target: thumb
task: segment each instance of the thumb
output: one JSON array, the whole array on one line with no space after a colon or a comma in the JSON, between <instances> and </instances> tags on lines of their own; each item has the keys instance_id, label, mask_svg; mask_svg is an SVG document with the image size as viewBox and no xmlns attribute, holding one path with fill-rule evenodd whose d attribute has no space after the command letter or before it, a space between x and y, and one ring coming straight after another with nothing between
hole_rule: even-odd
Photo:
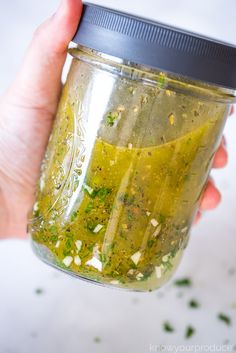
<instances>
[{"instance_id":1,"label":"thumb","mask_svg":"<svg viewBox=\"0 0 236 353\"><path fill-rule=\"evenodd\" d=\"M61 75L67 52L67 48L76 31L82 10L82 5L81 0L62 0L60 5L56 13L51 18L46 21L36 30L31 43L24 59L23 64L15 80L9 90L8 97L14 100L14 104L18 104L22 105L26 108L33 108L42 109L52 114L55 113L61 88Z\"/></svg>"}]
</instances>

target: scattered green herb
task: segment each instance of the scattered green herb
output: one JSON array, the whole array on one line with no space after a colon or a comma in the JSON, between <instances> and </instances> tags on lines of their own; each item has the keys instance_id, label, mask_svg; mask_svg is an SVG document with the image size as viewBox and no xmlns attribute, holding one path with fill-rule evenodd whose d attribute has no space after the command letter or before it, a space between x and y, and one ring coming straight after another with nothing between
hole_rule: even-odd
<instances>
[{"instance_id":1,"label":"scattered green herb","mask_svg":"<svg viewBox=\"0 0 236 353\"><path fill-rule=\"evenodd\" d=\"M83 174L82 173L82 171L77 170L76 173L78 174L75 174L73 180L74 178L73 183L73 189L76 190L78 188L80 181L79 175Z\"/></svg>"},{"instance_id":2,"label":"scattered green herb","mask_svg":"<svg viewBox=\"0 0 236 353\"><path fill-rule=\"evenodd\" d=\"M97 336L95 337L94 337L93 341L96 343L100 343L101 342L101 338Z\"/></svg>"},{"instance_id":3,"label":"scattered green herb","mask_svg":"<svg viewBox=\"0 0 236 353\"><path fill-rule=\"evenodd\" d=\"M107 196L111 193L111 189L103 187L97 190L95 190L95 197L98 197L100 201L104 201Z\"/></svg>"},{"instance_id":4,"label":"scattered green herb","mask_svg":"<svg viewBox=\"0 0 236 353\"><path fill-rule=\"evenodd\" d=\"M150 248L155 244L156 240L154 239L149 239L147 243L147 246Z\"/></svg>"},{"instance_id":5,"label":"scattered green herb","mask_svg":"<svg viewBox=\"0 0 236 353\"><path fill-rule=\"evenodd\" d=\"M231 318L225 314L223 313L219 313L217 317L218 317L219 320L223 321L226 325L230 326L231 324Z\"/></svg>"},{"instance_id":6,"label":"scattered green herb","mask_svg":"<svg viewBox=\"0 0 236 353\"><path fill-rule=\"evenodd\" d=\"M190 181L191 177L192 176L188 174L184 176L184 181L187 181L185 182Z\"/></svg>"},{"instance_id":7,"label":"scattered green herb","mask_svg":"<svg viewBox=\"0 0 236 353\"><path fill-rule=\"evenodd\" d=\"M73 222L76 218L78 216L78 212L77 211L73 212L73 214L71 216L71 221Z\"/></svg>"},{"instance_id":8,"label":"scattered green herb","mask_svg":"<svg viewBox=\"0 0 236 353\"><path fill-rule=\"evenodd\" d=\"M36 288L35 290L35 294L40 295L42 295L44 292L45 291L41 288Z\"/></svg>"},{"instance_id":9,"label":"scattered green herb","mask_svg":"<svg viewBox=\"0 0 236 353\"><path fill-rule=\"evenodd\" d=\"M86 224L86 228L90 231L93 232L96 226L96 224L94 222L90 221L89 220Z\"/></svg>"},{"instance_id":10,"label":"scattered green herb","mask_svg":"<svg viewBox=\"0 0 236 353\"><path fill-rule=\"evenodd\" d=\"M174 285L181 287L190 287L192 286L192 282L190 278L181 278L183 279L176 280L174 283Z\"/></svg>"},{"instance_id":11,"label":"scattered green herb","mask_svg":"<svg viewBox=\"0 0 236 353\"><path fill-rule=\"evenodd\" d=\"M128 219L129 221L133 221L135 217L134 216L133 212L130 210L127 211Z\"/></svg>"},{"instance_id":12,"label":"scattered green herb","mask_svg":"<svg viewBox=\"0 0 236 353\"><path fill-rule=\"evenodd\" d=\"M191 337L195 334L195 330L192 326L188 326L186 329L185 338L187 338L187 339Z\"/></svg>"},{"instance_id":13,"label":"scattered green herb","mask_svg":"<svg viewBox=\"0 0 236 353\"><path fill-rule=\"evenodd\" d=\"M37 218L40 216L40 211L38 210L34 210L33 213L34 217ZM27 234L29 231L30 230L27 230Z\"/></svg>"},{"instance_id":14,"label":"scattered green herb","mask_svg":"<svg viewBox=\"0 0 236 353\"><path fill-rule=\"evenodd\" d=\"M119 201L123 202L126 206L130 206L134 203L135 197L133 196L129 196L128 193L124 193L126 194L121 194L119 197Z\"/></svg>"},{"instance_id":15,"label":"scattered green herb","mask_svg":"<svg viewBox=\"0 0 236 353\"><path fill-rule=\"evenodd\" d=\"M107 115L106 120L107 124L112 127L115 123L115 122L119 115L119 113L115 112L113 113L111 112Z\"/></svg>"},{"instance_id":16,"label":"scattered green herb","mask_svg":"<svg viewBox=\"0 0 236 353\"><path fill-rule=\"evenodd\" d=\"M93 209L94 207L92 202L89 202L86 207L85 209L85 213L90 213Z\"/></svg>"},{"instance_id":17,"label":"scattered green herb","mask_svg":"<svg viewBox=\"0 0 236 353\"><path fill-rule=\"evenodd\" d=\"M200 305L199 304L195 299L191 299L193 300L190 300L188 304L190 308L199 308Z\"/></svg>"},{"instance_id":18,"label":"scattered green herb","mask_svg":"<svg viewBox=\"0 0 236 353\"><path fill-rule=\"evenodd\" d=\"M169 333L174 332L174 329L172 325L168 322L164 322L163 327L163 328L165 332L171 332Z\"/></svg>"},{"instance_id":19,"label":"scattered green herb","mask_svg":"<svg viewBox=\"0 0 236 353\"><path fill-rule=\"evenodd\" d=\"M179 250L180 250L180 247L178 243L175 247L170 250L171 257L174 258Z\"/></svg>"},{"instance_id":20,"label":"scattered green herb","mask_svg":"<svg viewBox=\"0 0 236 353\"><path fill-rule=\"evenodd\" d=\"M120 231L119 236L120 234L120 237L126 240L127 240L127 235L124 231Z\"/></svg>"},{"instance_id":21,"label":"scattered green herb","mask_svg":"<svg viewBox=\"0 0 236 353\"><path fill-rule=\"evenodd\" d=\"M103 264L106 263L107 260L107 256L104 254L100 254L99 258L100 260Z\"/></svg>"},{"instance_id":22,"label":"scattered green herb","mask_svg":"<svg viewBox=\"0 0 236 353\"><path fill-rule=\"evenodd\" d=\"M165 270L164 268L164 272L169 271L171 271L173 269L173 265L171 261L171 260L170 258L167 262L163 263Z\"/></svg>"},{"instance_id":23,"label":"scattered green herb","mask_svg":"<svg viewBox=\"0 0 236 353\"><path fill-rule=\"evenodd\" d=\"M158 222L161 224L162 224L166 221L166 217L162 214L159 214L158 218Z\"/></svg>"},{"instance_id":24,"label":"scattered green herb","mask_svg":"<svg viewBox=\"0 0 236 353\"><path fill-rule=\"evenodd\" d=\"M167 78L165 74L161 72L158 77L157 84L157 86L161 88L165 88L167 85Z\"/></svg>"},{"instance_id":25,"label":"scattered green herb","mask_svg":"<svg viewBox=\"0 0 236 353\"><path fill-rule=\"evenodd\" d=\"M85 192L87 193L89 197L93 199L97 198L101 201L104 201L107 196L111 193L111 189L104 187L96 189L92 189L84 188Z\"/></svg>"},{"instance_id":26,"label":"scattered green herb","mask_svg":"<svg viewBox=\"0 0 236 353\"><path fill-rule=\"evenodd\" d=\"M56 234L57 232L57 227L53 225L53 227L52 225L49 229L49 232L52 234Z\"/></svg>"},{"instance_id":27,"label":"scattered green herb","mask_svg":"<svg viewBox=\"0 0 236 353\"><path fill-rule=\"evenodd\" d=\"M140 280L140 281L144 281L148 279L152 274L153 273L153 269L151 268L152 269L147 269L147 270L142 272L143 276Z\"/></svg>"},{"instance_id":28,"label":"scattered green herb","mask_svg":"<svg viewBox=\"0 0 236 353\"><path fill-rule=\"evenodd\" d=\"M87 249L90 251L92 251L95 245L95 244L92 243L87 245Z\"/></svg>"}]
</instances>

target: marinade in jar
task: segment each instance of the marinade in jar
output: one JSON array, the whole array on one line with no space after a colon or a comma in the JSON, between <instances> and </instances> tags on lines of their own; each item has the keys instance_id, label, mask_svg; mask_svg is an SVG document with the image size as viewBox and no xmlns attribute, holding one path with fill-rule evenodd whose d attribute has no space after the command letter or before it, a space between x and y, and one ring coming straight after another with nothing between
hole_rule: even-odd
<instances>
[{"instance_id":1,"label":"marinade in jar","mask_svg":"<svg viewBox=\"0 0 236 353\"><path fill-rule=\"evenodd\" d=\"M55 125L43 166L30 229L35 250L46 261L73 275L101 283L105 283L123 288L139 290L151 290L159 287L168 279L177 266L188 240L189 230L206 181L217 144L217 138L224 122L224 112L214 103L215 109L211 116L211 105L194 97L187 98L166 87L151 87L131 82L127 79L116 78L116 89L112 89L109 105L99 119L100 123L92 138L87 139L81 116L85 116L87 111L97 112L91 105L86 109L86 103L80 104L81 99L86 101L86 84L89 88L90 100L99 106L98 102L91 96L98 94L93 87L87 85L86 79L89 75L100 79L113 79L109 74L90 67L84 63L75 62L72 66L69 82L64 89ZM93 123L87 125L87 129L93 128ZM81 82L80 88L76 82ZM164 78L161 74L159 80Z\"/></svg>"}]
</instances>

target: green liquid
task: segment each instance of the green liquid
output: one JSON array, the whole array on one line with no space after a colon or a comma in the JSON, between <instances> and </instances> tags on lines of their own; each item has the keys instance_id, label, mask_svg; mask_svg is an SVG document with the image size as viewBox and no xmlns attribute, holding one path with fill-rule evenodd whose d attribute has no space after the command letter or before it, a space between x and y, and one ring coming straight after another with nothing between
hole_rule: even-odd
<instances>
[{"instance_id":1,"label":"green liquid","mask_svg":"<svg viewBox=\"0 0 236 353\"><path fill-rule=\"evenodd\" d=\"M35 219L30 228L35 247L40 251L49 250L53 257L53 263L73 274L103 283L110 283L120 287L142 290L157 288L170 276L180 259L188 239L188 232L210 167L212 144L215 138L215 124L208 121L200 127L180 138L162 145L143 148L134 148L131 144L127 147L120 147L109 144L98 138L95 142L85 176L78 176L79 182L72 190L69 201L63 205L63 186L53 201L52 190L55 190L55 181L49 178L39 193L37 207L34 212ZM52 217L50 209L61 210ZM72 203L74 193L77 201ZM52 174L54 163L51 167Z\"/></svg>"}]
</instances>

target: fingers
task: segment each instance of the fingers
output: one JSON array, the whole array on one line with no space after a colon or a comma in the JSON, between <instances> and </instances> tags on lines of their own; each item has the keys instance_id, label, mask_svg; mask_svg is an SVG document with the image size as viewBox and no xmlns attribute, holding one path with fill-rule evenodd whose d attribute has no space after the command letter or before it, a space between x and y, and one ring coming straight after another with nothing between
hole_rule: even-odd
<instances>
[{"instance_id":1,"label":"fingers","mask_svg":"<svg viewBox=\"0 0 236 353\"><path fill-rule=\"evenodd\" d=\"M82 10L82 4L80 0L61 0L61 3L56 13L50 18L41 25L35 32L34 37L32 43L31 43L34 49L36 44L37 45L41 44L42 45L41 49L51 55L55 55L65 54L69 43L73 37L76 31L78 25Z\"/></svg>"},{"instance_id":2,"label":"fingers","mask_svg":"<svg viewBox=\"0 0 236 353\"><path fill-rule=\"evenodd\" d=\"M198 210L195 217L194 224L197 224L201 218L202 215L200 210Z\"/></svg>"},{"instance_id":3,"label":"fingers","mask_svg":"<svg viewBox=\"0 0 236 353\"><path fill-rule=\"evenodd\" d=\"M226 166L228 162L228 154L226 148L225 141L224 137L214 157L213 164L213 168L222 168Z\"/></svg>"},{"instance_id":4,"label":"fingers","mask_svg":"<svg viewBox=\"0 0 236 353\"><path fill-rule=\"evenodd\" d=\"M208 210L212 210L216 208L219 204L221 201L221 195L218 189L216 188L212 179L210 179L207 184L201 201L199 209L195 217L194 224L197 224L201 217L203 212Z\"/></svg>"},{"instance_id":5,"label":"fingers","mask_svg":"<svg viewBox=\"0 0 236 353\"><path fill-rule=\"evenodd\" d=\"M212 180L209 180L205 189L203 198L202 199L200 206L200 210L202 211L211 210L217 207L219 204L221 200L221 195L219 191L215 186Z\"/></svg>"},{"instance_id":6,"label":"fingers","mask_svg":"<svg viewBox=\"0 0 236 353\"><path fill-rule=\"evenodd\" d=\"M55 14L37 29L27 52L21 69L15 81L10 89L13 96L19 98L19 102L23 102L25 106L29 105L30 108L33 105L40 108L46 107L53 113L55 110L58 97L61 87L61 75L66 56L67 49L68 45L76 31L82 11L82 5L81 0L62 0L60 6Z\"/></svg>"},{"instance_id":7,"label":"fingers","mask_svg":"<svg viewBox=\"0 0 236 353\"><path fill-rule=\"evenodd\" d=\"M216 152L213 163L213 168L223 168L227 165L228 161L228 155L226 147L226 141L224 137L223 137L220 145L217 151ZM230 109L230 113L229 114L230 116L234 114L234 106L232 105Z\"/></svg>"},{"instance_id":8,"label":"fingers","mask_svg":"<svg viewBox=\"0 0 236 353\"><path fill-rule=\"evenodd\" d=\"M198 223L202 215L202 212L207 210L211 210L217 207L221 200L221 195L219 191L215 186L212 180L209 180L203 195L199 210L197 212L195 217L194 224ZM224 136L218 149L215 154L213 162L213 168L222 168L226 166L228 161L228 155L226 147L226 142ZM234 107L232 104L229 115L233 115L234 113Z\"/></svg>"}]
</instances>

